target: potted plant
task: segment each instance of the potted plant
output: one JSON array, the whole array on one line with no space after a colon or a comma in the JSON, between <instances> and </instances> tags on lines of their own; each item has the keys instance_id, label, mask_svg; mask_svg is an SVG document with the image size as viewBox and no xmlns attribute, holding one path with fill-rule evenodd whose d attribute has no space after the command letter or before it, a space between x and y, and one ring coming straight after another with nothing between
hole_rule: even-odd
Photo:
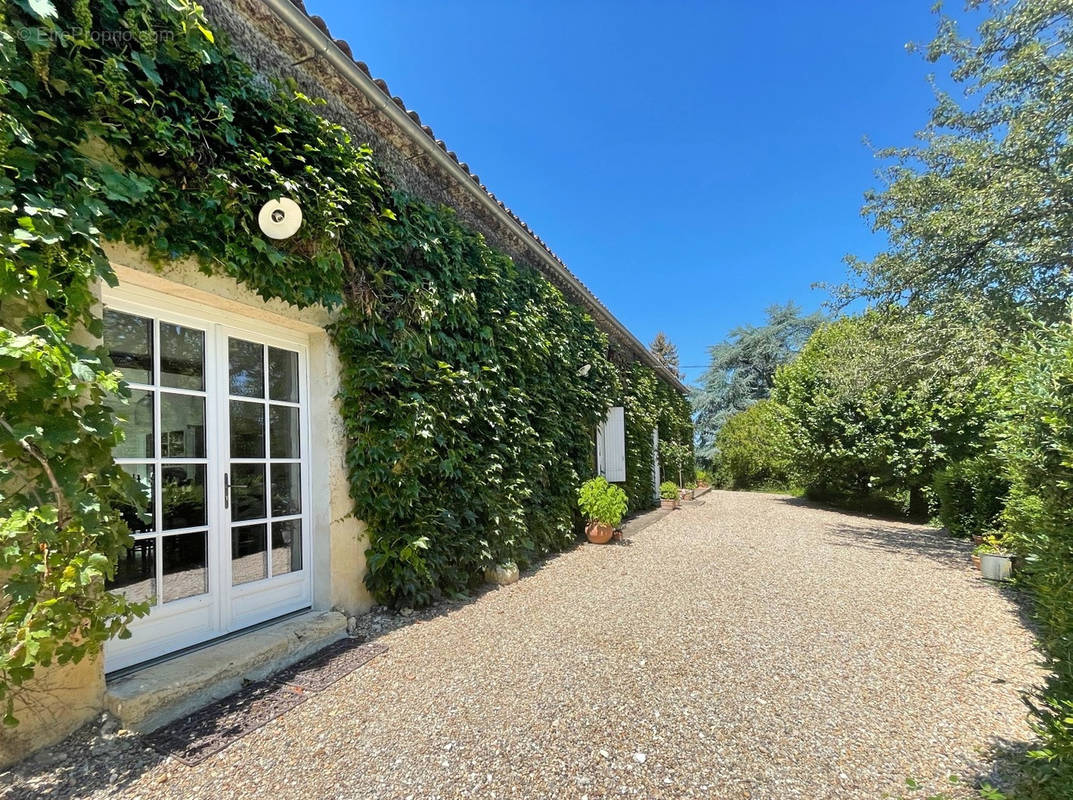
<instances>
[{"instance_id":1,"label":"potted plant","mask_svg":"<svg viewBox=\"0 0 1073 800\"><path fill-rule=\"evenodd\" d=\"M985 536L982 544L976 547L975 552L979 554L982 577L987 580L1002 581L1010 579L1012 572L1012 554L1005 549L1002 538L996 535Z\"/></svg>"},{"instance_id":2,"label":"potted plant","mask_svg":"<svg viewBox=\"0 0 1073 800\"><path fill-rule=\"evenodd\" d=\"M679 493L677 485L670 481L664 481L660 486L661 507L665 509L672 509L677 508L679 499Z\"/></svg>"},{"instance_id":3,"label":"potted plant","mask_svg":"<svg viewBox=\"0 0 1073 800\"><path fill-rule=\"evenodd\" d=\"M663 466L663 475L667 477L669 472L672 477L677 471L678 479L678 485L685 485L683 473L686 466L692 459L692 448L687 445L662 439L659 444L659 453L660 461Z\"/></svg>"},{"instance_id":4,"label":"potted plant","mask_svg":"<svg viewBox=\"0 0 1073 800\"><path fill-rule=\"evenodd\" d=\"M578 504L587 521L586 534L589 541L598 544L604 544L611 540L615 530L620 524L627 510L627 497L625 491L619 487L611 484L602 476L585 482L580 488Z\"/></svg>"},{"instance_id":5,"label":"potted plant","mask_svg":"<svg viewBox=\"0 0 1073 800\"><path fill-rule=\"evenodd\" d=\"M680 498L683 500L693 501L695 495L696 483L691 481L680 491Z\"/></svg>"}]
</instances>

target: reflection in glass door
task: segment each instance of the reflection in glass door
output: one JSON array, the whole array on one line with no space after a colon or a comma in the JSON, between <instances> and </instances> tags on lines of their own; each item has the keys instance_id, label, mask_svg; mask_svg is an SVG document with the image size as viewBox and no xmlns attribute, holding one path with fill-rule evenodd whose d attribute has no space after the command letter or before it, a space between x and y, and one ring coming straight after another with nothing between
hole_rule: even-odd
<instances>
[{"instance_id":1,"label":"reflection in glass door","mask_svg":"<svg viewBox=\"0 0 1073 800\"><path fill-rule=\"evenodd\" d=\"M104 343L131 390L131 399L121 415L125 439L114 451L117 462L143 486L146 508L121 510L134 538L107 587L150 604L150 615L131 624L132 638L108 643L106 669L121 669L309 605L306 449L305 434L305 349L280 336L259 336L186 314L156 315L141 302L109 302L104 312Z\"/></svg>"},{"instance_id":2,"label":"reflection in glass door","mask_svg":"<svg viewBox=\"0 0 1073 800\"><path fill-rule=\"evenodd\" d=\"M109 588L120 588L131 598L158 606L209 593L206 430L205 331L107 309L104 314L105 338L115 364L129 385L132 395L123 425L127 437L115 450L116 461L140 483L146 496L145 510L123 509L125 518L136 540L117 564L116 576Z\"/></svg>"},{"instance_id":3,"label":"reflection in glass door","mask_svg":"<svg viewBox=\"0 0 1073 800\"><path fill-rule=\"evenodd\" d=\"M302 570L302 485L299 356L296 352L228 336L228 401L230 472L225 479L225 503L230 505L231 585L236 586Z\"/></svg>"},{"instance_id":4,"label":"reflection in glass door","mask_svg":"<svg viewBox=\"0 0 1073 800\"><path fill-rule=\"evenodd\" d=\"M242 628L309 604L307 512L308 448L305 439L305 350L270 337L252 337L245 331L221 328L217 345L223 359L219 379L224 391L221 414L226 430L221 437L224 466L222 526L226 528L222 558L226 563L221 582L230 625Z\"/></svg>"}]
</instances>

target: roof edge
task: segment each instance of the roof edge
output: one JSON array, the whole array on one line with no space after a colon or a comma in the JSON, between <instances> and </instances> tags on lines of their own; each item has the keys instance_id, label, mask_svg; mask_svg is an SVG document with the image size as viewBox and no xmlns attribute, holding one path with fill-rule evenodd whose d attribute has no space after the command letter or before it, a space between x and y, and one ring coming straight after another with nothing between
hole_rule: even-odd
<instances>
[{"instance_id":1,"label":"roof edge","mask_svg":"<svg viewBox=\"0 0 1073 800\"><path fill-rule=\"evenodd\" d=\"M438 164L498 219L507 225L546 266L578 293L594 313L635 349L635 353L681 394L689 394L688 387L625 327L594 294L575 276L564 265L533 232L477 182L474 176L428 133L397 98L393 98L379 86L331 36L314 22L302 7L289 0L262 0L276 16L315 50L315 54L322 56L350 83L365 95Z\"/></svg>"}]
</instances>

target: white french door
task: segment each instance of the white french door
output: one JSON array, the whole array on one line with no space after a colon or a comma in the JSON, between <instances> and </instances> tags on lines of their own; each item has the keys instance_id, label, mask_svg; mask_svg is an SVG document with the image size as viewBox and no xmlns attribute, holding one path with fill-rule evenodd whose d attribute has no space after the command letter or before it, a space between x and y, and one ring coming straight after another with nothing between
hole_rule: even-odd
<instances>
[{"instance_id":1,"label":"white french door","mask_svg":"<svg viewBox=\"0 0 1073 800\"><path fill-rule=\"evenodd\" d=\"M110 641L105 650L107 671L122 669L310 605L309 471L307 349L303 338L152 293L146 290L109 291L105 297L104 340L114 363L130 386L132 397L122 425L126 438L115 450L116 460L143 486L145 510L123 509L135 542L120 558L111 588L152 606L148 616L132 623L130 639Z\"/></svg>"}]
</instances>

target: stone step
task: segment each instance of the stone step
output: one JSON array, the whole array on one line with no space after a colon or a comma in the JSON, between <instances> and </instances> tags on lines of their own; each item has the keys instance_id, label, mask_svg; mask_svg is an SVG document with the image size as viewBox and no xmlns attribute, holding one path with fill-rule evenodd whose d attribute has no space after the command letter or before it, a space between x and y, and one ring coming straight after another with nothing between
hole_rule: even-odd
<instances>
[{"instance_id":1,"label":"stone step","mask_svg":"<svg viewBox=\"0 0 1073 800\"><path fill-rule=\"evenodd\" d=\"M144 668L107 682L104 705L126 728L146 733L233 693L249 681L259 680L308 656L346 635L347 619L342 613L331 611L310 611Z\"/></svg>"}]
</instances>

